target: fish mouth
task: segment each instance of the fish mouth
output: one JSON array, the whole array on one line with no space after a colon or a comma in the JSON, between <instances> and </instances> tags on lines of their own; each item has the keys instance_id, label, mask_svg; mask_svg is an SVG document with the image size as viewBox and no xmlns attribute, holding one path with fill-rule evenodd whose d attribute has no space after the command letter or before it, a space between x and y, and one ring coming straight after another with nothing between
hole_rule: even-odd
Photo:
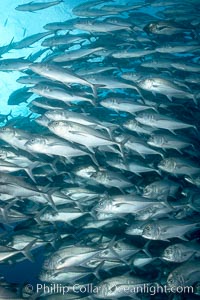
<instances>
[{"instance_id":1,"label":"fish mouth","mask_svg":"<svg viewBox=\"0 0 200 300\"><path fill-rule=\"evenodd\" d=\"M171 288L184 287L185 282L184 277L184 276L175 271L175 272L172 273L174 274L170 274L167 280L167 286Z\"/></svg>"},{"instance_id":2,"label":"fish mouth","mask_svg":"<svg viewBox=\"0 0 200 300\"><path fill-rule=\"evenodd\" d=\"M150 189L144 189L143 196L144 197L150 196L152 192Z\"/></svg>"},{"instance_id":3,"label":"fish mouth","mask_svg":"<svg viewBox=\"0 0 200 300\"><path fill-rule=\"evenodd\" d=\"M45 281L49 279L48 272L44 270L42 271L41 271L39 275L39 279L42 281Z\"/></svg>"},{"instance_id":4,"label":"fish mouth","mask_svg":"<svg viewBox=\"0 0 200 300\"><path fill-rule=\"evenodd\" d=\"M155 144L155 141L153 139L149 139L147 142L147 144L151 145L152 146L156 145Z\"/></svg>"},{"instance_id":5,"label":"fish mouth","mask_svg":"<svg viewBox=\"0 0 200 300\"><path fill-rule=\"evenodd\" d=\"M167 247L169 248L165 249L162 255L163 259L167 260L168 261L172 261L172 257L173 253L171 247Z\"/></svg>"},{"instance_id":6,"label":"fish mouth","mask_svg":"<svg viewBox=\"0 0 200 300\"><path fill-rule=\"evenodd\" d=\"M162 169L163 171L166 167L166 162L162 161L158 164L158 168Z\"/></svg>"},{"instance_id":7,"label":"fish mouth","mask_svg":"<svg viewBox=\"0 0 200 300\"><path fill-rule=\"evenodd\" d=\"M151 231L151 226L150 225L146 225L143 230L142 232L142 236L148 239L152 239L152 234L151 233L152 229Z\"/></svg>"},{"instance_id":8,"label":"fish mouth","mask_svg":"<svg viewBox=\"0 0 200 300\"><path fill-rule=\"evenodd\" d=\"M60 255L56 254L58 255L54 255L54 257L46 259L44 262L43 266L43 270L46 271L52 271L56 269L58 264L61 259Z\"/></svg>"},{"instance_id":9,"label":"fish mouth","mask_svg":"<svg viewBox=\"0 0 200 300\"><path fill-rule=\"evenodd\" d=\"M167 286L170 288L175 287L174 283L174 279L172 275L170 274L167 280Z\"/></svg>"}]
</instances>

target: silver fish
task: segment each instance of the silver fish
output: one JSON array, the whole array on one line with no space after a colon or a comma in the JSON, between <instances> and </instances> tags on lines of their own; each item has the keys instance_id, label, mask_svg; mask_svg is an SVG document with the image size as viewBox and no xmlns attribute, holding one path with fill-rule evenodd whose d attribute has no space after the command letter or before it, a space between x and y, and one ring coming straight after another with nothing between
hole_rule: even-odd
<instances>
[{"instance_id":1,"label":"silver fish","mask_svg":"<svg viewBox=\"0 0 200 300\"><path fill-rule=\"evenodd\" d=\"M123 127L124 127L128 129L131 131L135 132L140 135L141 134L151 135L156 129L148 126L143 125L136 121L135 119L130 119L132 120L129 120L125 122L124 121Z\"/></svg>"},{"instance_id":2,"label":"silver fish","mask_svg":"<svg viewBox=\"0 0 200 300\"><path fill-rule=\"evenodd\" d=\"M200 172L200 167L197 165L192 161L179 157L169 157L171 158L166 158L163 160L158 164L158 168L162 170L167 172L172 173L175 175L183 175L187 174L191 176Z\"/></svg>"},{"instance_id":3,"label":"silver fish","mask_svg":"<svg viewBox=\"0 0 200 300\"><path fill-rule=\"evenodd\" d=\"M151 109L155 110L155 108L153 107L147 106L132 100L121 98L106 98L100 102L101 105L107 108L112 109L116 111L122 111L127 112L133 114L140 111Z\"/></svg>"},{"instance_id":4,"label":"silver fish","mask_svg":"<svg viewBox=\"0 0 200 300\"><path fill-rule=\"evenodd\" d=\"M155 181L154 182L144 187L143 192L143 197L150 198L161 200L165 199L169 196L171 197L175 197L178 190L179 190L180 186L180 184L172 181L170 180L165 179L161 180Z\"/></svg>"},{"instance_id":5,"label":"silver fish","mask_svg":"<svg viewBox=\"0 0 200 300\"><path fill-rule=\"evenodd\" d=\"M27 37L17 42L12 43L12 47L15 49L21 49L29 47L33 44L37 42L43 38L51 34L51 32L41 32L43 33L38 33Z\"/></svg>"},{"instance_id":6,"label":"silver fish","mask_svg":"<svg viewBox=\"0 0 200 300\"><path fill-rule=\"evenodd\" d=\"M166 219L162 219L155 221L151 221L144 226L142 236L148 239L155 240L165 240L165 241L175 237L180 239L187 240L187 239L183 236L189 232L193 231L199 227L200 223L190 222L186 220L175 220Z\"/></svg>"},{"instance_id":7,"label":"silver fish","mask_svg":"<svg viewBox=\"0 0 200 300\"><path fill-rule=\"evenodd\" d=\"M22 57L18 58L2 59L0 61L0 71L17 71L24 70L28 69L32 62L23 58L24 57Z\"/></svg>"},{"instance_id":8,"label":"silver fish","mask_svg":"<svg viewBox=\"0 0 200 300\"><path fill-rule=\"evenodd\" d=\"M182 151L180 150L190 146L193 146L191 141L181 136L176 136L163 133L161 134L153 134L149 139L147 142L150 146L152 146L164 149L174 149L180 152Z\"/></svg>"},{"instance_id":9,"label":"silver fish","mask_svg":"<svg viewBox=\"0 0 200 300\"><path fill-rule=\"evenodd\" d=\"M54 58L53 59L54 62L64 62L68 61L77 60L83 58L92 54L100 50L101 50L105 49L102 47L99 47L91 49L86 49L70 50L61 55L57 56Z\"/></svg>"},{"instance_id":10,"label":"silver fish","mask_svg":"<svg viewBox=\"0 0 200 300\"><path fill-rule=\"evenodd\" d=\"M189 242L179 243L173 244L169 246L163 251L162 255L162 259L163 259L167 261L178 263L182 263L185 262L192 257L199 257L200 255L200 246L197 242L193 241L195 242Z\"/></svg>"},{"instance_id":11,"label":"silver fish","mask_svg":"<svg viewBox=\"0 0 200 300\"><path fill-rule=\"evenodd\" d=\"M97 21L91 20L89 21L85 21L79 22L74 25L74 28L86 31L93 32L107 33L111 33L115 31L119 31L125 29L123 30L128 30L126 25L117 25L100 21Z\"/></svg>"},{"instance_id":12,"label":"silver fish","mask_svg":"<svg viewBox=\"0 0 200 300\"><path fill-rule=\"evenodd\" d=\"M72 111L62 110L50 110L52 111L47 111L45 114L45 116L53 121L69 121L84 125L94 127L92 128L99 129L103 129L108 132L111 138L111 132L113 125L115 128L114 124L106 122L104 127L104 125L103 122L101 122L97 119L93 117L86 115L78 113ZM111 128L108 127L110 126Z\"/></svg>"},{"instance_id":13,"label":"silver fish","mask_svg":"<svg viewBox=\"0 0 200 300\"><path fill-rule=\"evenodd\" d=\"M75 84L80 84L86 86L90 86L92 89L95 96L96 94L96 89L94 85L71 71L53 64L43 63L34 63L29 66L30 69L34 72L44 77L49 79L58 81L68 86L70 84L77 83Z\"/></svg>"},{"instance_id":14,"label":"silver fish","mask_svg":"<svg viewBox=\"0 0 200 300\"><path fill-rule=\"evenodd\" d=\"M59 4L63 2L63 0L55 0L57 1L52 1L47 3L45 2L34 2L32 1L28 3L20 5L18 5L15 9L19 11L27 11L32 12L48 8L49 7Z\"/></svg>"},{"instance_id":15,"label":"silver fish","mask_svg":"<svg viewBox=\"0 0 200 300\"><path fill-rule=\"evenodd\" d=\"M126 59L142 57L152 54L156 51L154 50L152 50L148 49L150 50L138 49L131 50L127 49L129 50L114 51L111 55L112 57L122 59Z\"/></svg>"},{"instance_id":16,"label":"silver fish","mask_svg":"<svg viewBox=\"0 0 200 300\"><path fill-rule=\"evenodd\" d=\"M147 78L138 82L138 86L143 89L149 91L150 91L155 95L156 93L165 95L171 102L173 98L184 99L192 99L196 102L195 97L190 91L189 88L180 84L180 82L176 84L173 82L169 80L164 79L164 78L155 77L153 78Z\"/></svg>"},{"instance_id":17,"label":"silver fish","mask_svg":"<svg viewBox=\"0 0 200 300\"><path fill-rule=\"evenodd\" d=\"M120 149L121 151L121 146L120 142L115 142L110 139L106 135L99 131L88 126L69 121L53 121L49 123L48 127L50 131L59 136L72 142L75 142L79 144L83 145L90 150L95 147L103 146L108 145L117 145Z\"/></svg>"},{"instance_id":18,"label":"silver fish","mask_svg":"<svg viewBox=\"0 0 200 300\"><path fill-rule=\"evenodd\" d=\"M168 276L167 280L167 284L169 288L175 288L187 286L191 289L188 291L192 291L191 286L195 284L196 283L200 273L200 262L198 261L193 261L191 262L189 261L174 269Z\"/></svg>"},{"instance_id":19,"label":"silver fish","mask_svg":"<svg viewBox=\"0 0 200 300\"><path fill-rule=\"evenodd\" d=\"M78 266L93 257L97 256L97 254L102 250L97 247L83 246L78 246L77 244L75 248L72 244L71 246L69 245L68 247L64 247L55 251L53 254L44 261L43 268L45 270L59 270L67 267L71 267Z\"/></svg>"},{"instance_id":20,"label":"silver fish","mask_svg":"<svg viewBox=\"0 0 200 300\"><path fill-rule=\"evenodd\" d=\"M106 162L112 167L117 168L121 170L125 170L133 173L139 176L141 176L141 173L151 172L155 172L159 173L159 171L158 170L139 161L134 161L130 160L124 161L123 159L119 158L117 159L112 159L108 160L107 158Z\"/></svg>"},{"instance_id":21,"label":"silver fish","mask_svg":"<svg viewBox=\"0 0 200 300\"><path fill-rule=\"evenodd\" d=\"M128 296L134 298L132 299L136 299L135 297L138 293L142 293L144 288L144 285L149 287L154 285L156 284L151 283L144 279L136 276L121 275L123 276L118 276L109 278L102 281L97 287L97 292L95 295L96 298L101 299L111 299L116 298L127 297Z\"/></svg>"},{"instance_id":22,"label":"silver fish","mask_svg":"<svg viewBox=\"0 0 200 300\"><path fill-rule=\"evenodd\" d=\"M73 144L53 136L36 136L33 138L28 140L25 145L28 150L38 153L41 153L49 155L49 156L54 155L59 155L65 157L70 161L71 156L72 157L88 155L90 155L85 152L77 147L76 148Z\"/></svg>"},{"instance_id":23,"label":"silver fish","mask_svg":"<svg viewBox=\"0 0 200 300\"><path fill-rule=\"evenodd\" d=\"M96 207L94 208L98 211L99 211L107 213L113 213L118 214L122 213L126 214L130 213L132 214L136 214L140 211L155 204L159 204L157 200L144 198L140 196L129 194L130 195L116 196L108 197L108 198L100 200Z\"/></svg>"},{"instance_id":24,"label":"silver fish","mask_svg":"<svg viewBox=\"0 0 200 300\"><path fill-rule=\"evenodd\" d=\"M42 46L53 48L51 47L56 47L64 45L64 46L68 45L72 45L87 40L87 35L72 35L67 34L63 35L55 35L52 37L47 38L42 41ZM72 27L67 24L63 25L58 25L59 30L60 28L69 29ZM52 29L55 30L56 30L55 25L53 26L49 26L54 28ZM58 56L59 57L62 54L58 55ZM56 54L55 59L57 56L57 55ZM53 61L55 61L54 59L53 57ZM63 53L62 56L64 55ZM52 30L51 28L50 30Z\"/></svg>"},{"instance_id":25,"label":"silver fish","mask_svg":"<svg viewBox=\"0 0 200 300\"><path fill-rule=\"evenodd\" d=\"M196 129L196 127L194 125L183 122L174 118L172 118L166 115L163 115L155 113L143 112L143 113L138 114L135 119L140 123L144 125L147 125L155 128L166 129L174 133L174 130L189 128L193 128Z\"/></svg>"},{"instance_id":26,"label":"silver fish","mask_svg":"<svg viewBox=\"0 0 200 300\"><path fill-rule=\"evenodd\" d=\"M189 29L189 28L178 23L166 20L166 21L161 20L158 21L149 23L149 24L144 27L144 29L147 33L151 33L161 35L167 36L176 35L180 33L184 33L188 31ZM191 28L190 31L192 30Z\"/></svg>"},{"instance_id":27,"label":"silver fish","mask_svg":"<svg viewBox=\"0 0 200 300\"><path fill-rule=\"evenodd\" d=\"M82 267L72 267L70 268L65 268L58 270L45 270L41 272L39 276L40 280L47 282L58 283L69 283L73 284L78 280L85 277L93 272L91 271L93 270Z\"/></svg>"},{"instance_id":28,"label":"silver fish","mask_svg":"<svg viewBox=\"0 0 200 300\"><path fill-rule=\"evenodd\" d=\"M94 104L94 100L91 99L81 95L74 94L74 95L69 93L68 91L60 87L58 87L50 85L43 83L39 83L29 89L30 91L39 95L45 97L49 99L53 99L62 101L67 104L70 102L85 101Z\"/></svg>"},{"instance_id":29,"label":"silver fish","mask_svg":"<svg viewBox=\"0 0 200 300\"><path fill-rule=\"evenodd\" d=\"M157 151L156 151L150 147L140 138L136 137L132 135L120 134L122 135L118 136L115 138L117 142L119 142L123 143L125 148L134 152L138 153L141 157L145 158L146 155L159 155L163 158L163 154Z\"/></svg>"},{"instance_id":30,"label":"silver fish","mask_svg":"<svg viewBox=\"0 0 200 300\"><path fill-rule=\"evenodd\" d=\"M25 145L27 141L30 137L30 132L12 127L10 127L5 126L0 128L0 139L4 140L6 142L16 149L21 149L26 151L26 147Z\"/></svg>"}]
</instances>

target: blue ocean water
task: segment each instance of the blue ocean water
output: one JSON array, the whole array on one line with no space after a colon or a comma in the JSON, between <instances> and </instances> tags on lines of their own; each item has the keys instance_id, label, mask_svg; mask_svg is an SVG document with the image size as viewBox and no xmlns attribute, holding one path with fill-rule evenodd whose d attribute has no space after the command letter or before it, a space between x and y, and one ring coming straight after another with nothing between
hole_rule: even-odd
<instances>
[{"instance_id":1,"label":"blue ocean water","mask_svg":"<svg viewBox=\"0 0 200 300\"><path fill-rule=\"evenodd\" d=\"M1 46L8 45L11 41L16 42L21 40L29 36L40 32L44 32L43 26L48 23L55 22L62 22L74 17L72 13L72 8L82 1L77 1L74 3L71 1L64 1L57 6L52 6L47 9L35 12L24 12L16 11L14 7L27 3L27 1L17 1L7 0L1 2L1 18L0 22L1 40ZM1 74L1 85L0 89L1 105L1 114L7 114L12 110L14 116L21 114L25 116L30 113L28 109L26 104L22 103L18 106L7 106L7 101L10 94L15 90L23 86L15 81L21 74L17 72L12 72L6 73L1 73ZM32 53L34 53L41 49L41 41L34 43L30 48L11 51L3 56L5 58L11 58L26 57ZM42 1L47 3L50 1Z\"/></svg>"}]
</instances>

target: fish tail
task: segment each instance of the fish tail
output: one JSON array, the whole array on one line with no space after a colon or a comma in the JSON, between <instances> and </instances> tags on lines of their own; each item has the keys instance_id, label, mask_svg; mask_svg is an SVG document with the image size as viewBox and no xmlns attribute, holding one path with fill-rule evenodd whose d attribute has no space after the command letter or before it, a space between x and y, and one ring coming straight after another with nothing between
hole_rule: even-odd
<instances>
[{"instance_id":1,"label":"fish tail","mask_svg":"<svg viewBox=\"0 0 200 300\"><path fill-rule=\"evenodd\" d=\"M31 253L32 246L34 245L37 240L37 238L32 241L26 246L21 250L19 251L22 252L24 256L30 260L32 262L34 262L34 258L32 254Z\"/></svg>"},{"instance_id":2,"label":"fish tail","mask_svg":"<svg viewBox=\"0 0 200 300\"><path fill-rule=\"evenodd\" d=\"M32 180L35 184L36 182L36 181L32 172L33 169L39 166L40 166L40 162L35 162L29 166L23 169L25 170L25 171Z\"/></svg>"},{"instance_id":3,"label":"fish tail","mask_svg":"<svg viewBox=\"0 0 200 300\"><path fill-rule=\"evenodd\" d=\"M152 258L152 256L150 252L149 251L149 246L151 242L151 240L147 241L143 247L142 251L149 257Z\"/></svg>"},{"instance_id":4,"label":"fish tail","mask_svg":"<svg viewBox=\"0 0 200 300\"><path fill-rule=\"evenodd\" d=\"M97 279L100 280L101 280L101 278L99 274L99 270L100 272L105 262L104 259L92 272Z\"/></svg>"},{"instance_id":5,"label":"fish tail","mask_svg":"<svg viewBox=\"0 0 200 300\"><path fill-rule=\"evenodd\" d=\"M34 219L39 225L43 225L43 224L40 218L43 213L47 210L47 206L46 206L38 212L34 217Z\"/></svg>"}]
</instances>

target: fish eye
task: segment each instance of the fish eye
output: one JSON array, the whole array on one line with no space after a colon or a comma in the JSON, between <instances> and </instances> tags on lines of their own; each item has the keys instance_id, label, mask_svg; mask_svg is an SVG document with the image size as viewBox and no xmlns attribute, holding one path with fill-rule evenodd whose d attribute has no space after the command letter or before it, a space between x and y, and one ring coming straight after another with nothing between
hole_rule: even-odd
<instances>
[{"instance_id":1,"label":"fish eye","mask_svg":"<svg viewBox=\"0 0 200 300\"><path fill-rule=\"evenodd\" d=\"M90 263L91 266L95 266L97 262L95 261L91 261L93 262L88 263L88 266Z\"/></svg>"},{"instance_id":2,"label":"fish eye","mask_svg":"<svg viewBox=\"0 0 200 300\"><path fill-rule=\"evenodd\" d=\"M168 284L173 284L173 279L171 278L167 280Z\"/></svg>"},{"instance_id":3,"label":"fish eye","mask_svg":"<svg viewBox=\"0 0 200 300\"><path fill-rule=\"evenodd\" d=\"M109 254L109 250L108 249L104 251L103 254L108 255Z\"/></svg>"},{"instance_id":4,"label":"fish eye","mask_svg":"<svg viewBox=\"0 0 200 300\"><path fill-rule=\"evenodd\" d=\"M158 24L154 24L153 23L152 28L154 27L155 29L159 29L160 27L160 25Z\"/></svg>"},{"instance_id":5,"label":"fish eye","mask_svg":"<svg viewBox=\"0 0 200 300\"><path fill-rule=\"evenodd\" d=\"M116 286L114 286L110 288L110 291L113 292L116 290Z\"/></svg>"},{"instance_id":6,"label":"fish eye","mask_svg":"<svg viewBox=\"0 0 200 300\"><path fill-rule=\"evenodd\" d=\"M147 232L151 231L151 227L152 226L148 225L145 227L146 231L149 231Z\"/></svg>"},{"instance_id":7,"label":"fish eye","mask_svg":"<svg viewBox=\"0 0 200 300\"><path fill-rule=\"evenodd\" d=\"M145 187L144 192L146 193L150 192L150 187L146 186L148 187Z\"/></svg>"},{"instance_id":8,"label":"fish eye","mask_svg":"<svg viewBox=\"0 0 200 300\"><path fill-rule=\"evenodd\" d=\"M120 250L121 248L118 242L116 242L113 247L113 248L118 249Z\"/></svg>"},{"instance_id":9,"label":"fish eye","mask_svg":"<svg viewBox=\"0 0 200 300\"><path fill-rule=\"evenodd\" d=\"M51 212L52 216L56 216L58 214L57 211L53 211Z\"/></svg>"},{"instance_id":10,"label":"fish eye","mask_svg":"<svg viewBox=\"0 0 200 300\"><path fill-rule=\"evenodd\" d=\"M172 249L170 248L169 248L165 250L165 252L168 256L169 255L172 253Z\"/></svg>"}]
</instances>

